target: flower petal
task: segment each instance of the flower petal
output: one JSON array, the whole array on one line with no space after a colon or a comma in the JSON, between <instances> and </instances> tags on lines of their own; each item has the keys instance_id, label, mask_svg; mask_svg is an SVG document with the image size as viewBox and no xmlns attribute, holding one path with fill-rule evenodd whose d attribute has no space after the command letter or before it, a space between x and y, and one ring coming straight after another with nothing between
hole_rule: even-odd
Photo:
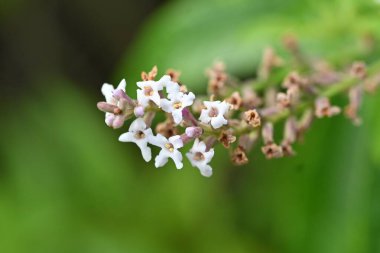
<instances>
[{"instance_id":1,"label":"flower petal","mask_svg":"<svg viewBox=\"0 0 380 253\"><path fill-rule=\"evenodd\" d=\"M155 166L156 168L164 166L168 161L168 157L166 156L164 151L162 149L159 154L159 155L156 156L155 161Z\"/></svg>"},{"instance_id":2,"label":"flower petal","mask_svg":"<svg viewBox=\"0 0 380 253\"><path fill-rule=\"evenodd\" d=\"M125 93L126 85L126 80L124 79L122 79L117 88L118 89L120 89L124 91Z\"/></svg>"},{"instance_id":3,"label":"flower petal","mask_svg":"<svg viewBox=\"0 0 380 253\"><path fill-rule=\"evenodd\" d=\"M146 124L144 120L142 119L144 118L138 118L132 122L129 128L130 133L131 132L144 131L146 128Z\"/></svg>"},{"instance_id":4,"label":"flower petal","mask_svg":"<svg viewBox=\"0 0 380 253\"><path fill-rule=\"evenodd\" d=\"M176 109L172 111L173 121L174 119L175 124L178 124L176 125L180 124L183 118L182 115L182 109Z\"/></svg>"},{"instance_id":5,"label":"flower petal","mask_svg":"<svg viewBox=\"0 0 380 253\"><path fill-rule=\"evenodd\" d=\"M120 134L119 141L124 142L133 142L135 141L134 134L130 132L127 132L125 133L121 135Z\"/></svg>"}]
</instances>

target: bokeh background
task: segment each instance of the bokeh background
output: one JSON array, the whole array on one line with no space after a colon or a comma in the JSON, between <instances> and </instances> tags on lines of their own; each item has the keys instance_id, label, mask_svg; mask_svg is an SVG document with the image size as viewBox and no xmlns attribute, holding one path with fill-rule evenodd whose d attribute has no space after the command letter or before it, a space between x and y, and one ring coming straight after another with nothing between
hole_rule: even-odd
<instances>
[{"instance_id":1,"label":"bokeh background","mask_svg":"<svg viewBox=\"0 0 380 253\"><path fill-rule=\"evenodd\" d=\"M372 62L379 58L380 24L380 3L370 0L335 0L323 1L301 0L181 0L177 1L149 0L75 0L2 0L0 4L0 111L1 115L0 134L0 252L55 252L107 253L138 252L251 252L269 253L280 252L351 253L380 252L380 95L367 96L361 112L365 124L356 128L342 116L316 122L305 138L305 143L296 146L297 157L266 162L257 147L252 153L249 165L235 168L228 160L227 151L219 148L213 162L214 174L213 178L204 178L186 162L183 170L177 171L172 164L156 170L152 163L143 163L137 147L116 141L123 130L113 131L105 126L103 114L96 109L96 102L102 99L100 88L103 82L118 83L122 77L127 79L129 92L135 92L134 82L138 80L141 72L157 64L161 75L169 66L181 70L184 83L193 90L200 93L206 90L205 68L218 59L226 62L229 72L240 78L254 77L264 46L272 45L281 52L281 38L288 33L296 34L303 50L312 56L325 58L337 66L356 60Z\"/></svg>"}]
</instances>

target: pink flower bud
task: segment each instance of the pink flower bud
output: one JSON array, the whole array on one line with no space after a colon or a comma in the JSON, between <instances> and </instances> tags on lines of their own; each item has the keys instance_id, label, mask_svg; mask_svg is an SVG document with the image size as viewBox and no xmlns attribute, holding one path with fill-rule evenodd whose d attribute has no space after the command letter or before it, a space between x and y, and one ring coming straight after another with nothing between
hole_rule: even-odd
<instances>
[{"instance_id":1,"label":"pink flower bud","mask_svg":"<svg viewBox=\"0 0 380 253\"><path fill-rule=\"evenodd\" d=\"M144 107L140 106L136 106L134 109L134 113L136 117L140 117L144 116Z\"/></svg>"}]
</instances>

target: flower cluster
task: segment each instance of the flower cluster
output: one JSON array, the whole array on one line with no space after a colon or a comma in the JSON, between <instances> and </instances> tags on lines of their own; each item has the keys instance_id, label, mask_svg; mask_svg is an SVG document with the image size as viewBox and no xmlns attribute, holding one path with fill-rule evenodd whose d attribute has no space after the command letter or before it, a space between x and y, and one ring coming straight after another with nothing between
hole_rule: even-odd
<instances>
[{"instance_id":1,"label":"flower cluster","mask_svg":"<svg viewBox=\"0 0 380 253\"><path fill-rule=\"evenodd\" d=\"M250 150L261 139L261 150L267 159L271 159L294 155L293 144L302 139L305 132L310 126L314 118L334 117L342 112L358 126L362 121L358 115L363 92L372 93L380 84L379 65L369 68L361 62L354 62L348 70L338 71L322 62L308 59L301 53L295 40L286 39L285 46L293 56L294 66L288 64L270 48L266 49L256 79L240 81L226 73L224 64L219 62L206 72L209 78L207 97L197 97L180 82L180 73L174 70L169 71L156 81L158 70L155 66L150 72L141 74L142 81L136 83L137 90L136 99L131 98L126 92L126 81L122 80L116 88L109 84L103 84L101 90L106 100L98 103L98 109L104 112L106 125L113 128L121 128L130 118L134 118L130 124L128 132L122 134L118 140L122 142L133 142L140 148L143 159L147 162L152 160L152 146L158 147L160 151L154 160L155 167L163 167L171 158L177 169L183 169L183 158L182 151L185 145L193 143L191 147L185 155L192 166L197 168L203 176L210 177L213 171L210 164L214 154L214 146L219 143L230 151L231 159L235 165L247 164ZM343 110L336 105L332 105L331 100L334 96L347 93L348 104ZM277 142L274 137L274 126L280 121L284 121L282 140ZM158 123L155 116L160 113L166 116L165 120ZM298 65L302 65L301 71L297 71Z\"/></svg>"}]
</instances>

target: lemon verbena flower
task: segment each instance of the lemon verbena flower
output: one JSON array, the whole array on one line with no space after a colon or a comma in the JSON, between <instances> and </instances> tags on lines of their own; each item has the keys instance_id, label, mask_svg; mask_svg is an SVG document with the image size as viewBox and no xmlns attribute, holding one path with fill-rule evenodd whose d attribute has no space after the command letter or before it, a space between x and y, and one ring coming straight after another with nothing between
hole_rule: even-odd
<instances>
[{"instance_id":1,"label":"lemon verbena flower","mask_svg":"<svg viewBox=\"0 0 380 253\"><path fill-rule=\"evenodd\" d=\"M183 159L182 155L180 151L177 150L182 147L183 147L183 142L181 138L181 136L177 135L173 136L168 139L162 135L161 134L157 134L157 136L151 136L149 142L152 144L161 148L161 150L159 154L155 159L155 164L156 168L164 166L168 161L168 158L171 158L174 162L176 166L177 169L182 169L183 165L182 160Z\"/></svg>"},{"instance_id":2,"label":"lemon verbena flower","mask_svg":"<svg viewBox=\"0 0 380 253\"><path fill-rule=\"evenodd\" d=\"M144 160L147 162L151 160L151 151L150 147L148 147L149 140L153 135L152 129L151 128L147 128L146 124L142 118L138 118L134 121L133 121L129 128L129 131L123 134L119 137L119 141L124 142L134 142L140 149Z\"/></svg>"},{"instance_id":3,"label":"lemon verbena flower","mask_svg":"<svg viewBox=\"0 0 380 253\"><path fill-rule=\"evenodd\" d=\"M208 165L214 155L214 149L210 149L209 151L206 151L206 144L198 139L197 138L194 142L193 146L190 150L186 155L191 163L192 167L197 167L200 171L201 174L206 177L210 177L212 174L212 169L210 165Z\"/></svg>"},{"instance_id":4,"label":"lemon verbena flower","mask_svg":"<svg viewBox=\"0 0 380 253\"><path fill-rule=\"evenodd\" d=\"M224 101L223 102L219 101L205 101L203 102L207 109L203 109L200 116L199 120L203 123L207 124L210 123L212 127L216 129L228 123L227 119L225 119L225 115L229 110L231 106L231 105Z\"/></svg>"}]
</instances>

